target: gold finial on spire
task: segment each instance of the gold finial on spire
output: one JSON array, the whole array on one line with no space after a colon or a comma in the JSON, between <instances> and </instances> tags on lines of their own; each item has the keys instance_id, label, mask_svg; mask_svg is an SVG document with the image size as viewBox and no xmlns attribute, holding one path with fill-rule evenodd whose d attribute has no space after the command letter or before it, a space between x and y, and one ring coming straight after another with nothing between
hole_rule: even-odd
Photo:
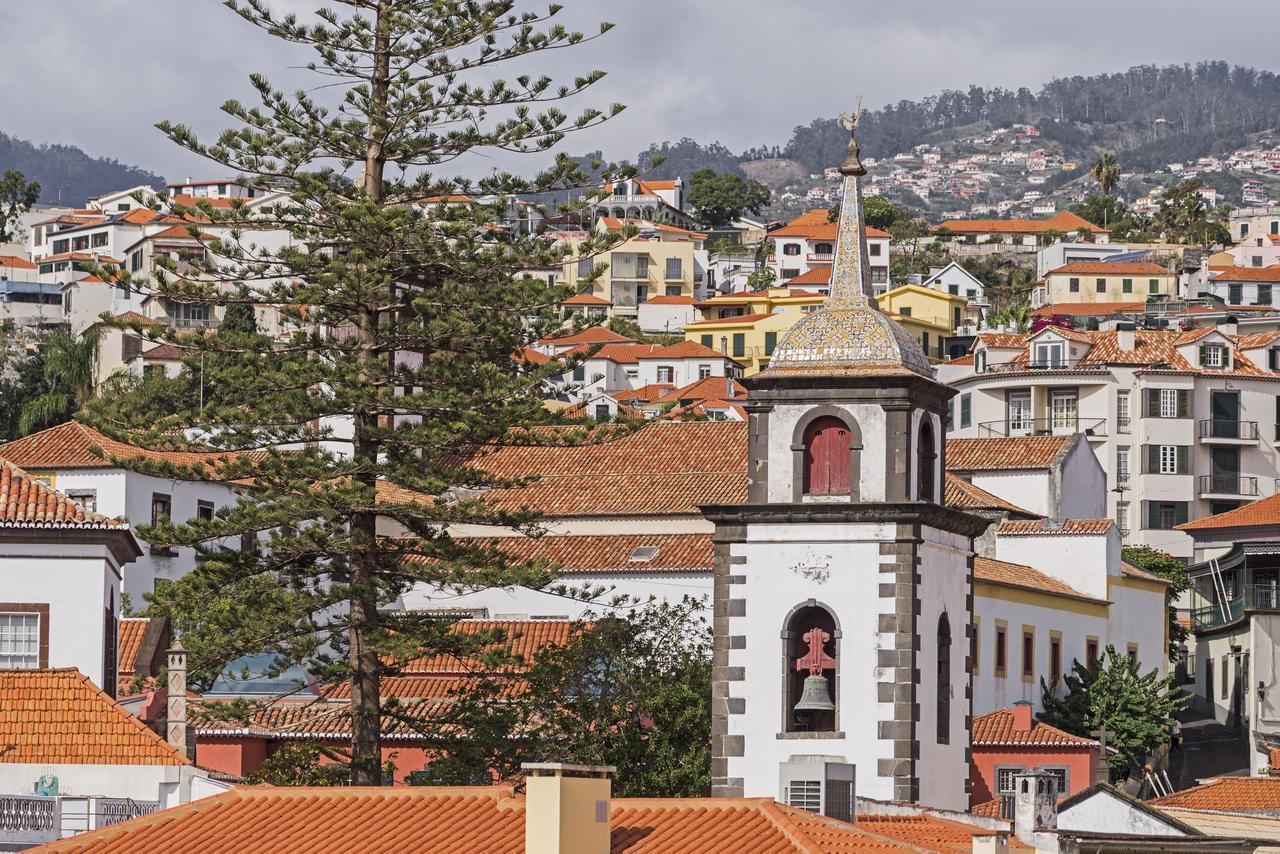
<instances>
[{"instance_id":1,"label":"gold finial on spire","mask_svg":"<svg viewBox=\"0 0 1280 854\"><path fill-rule=\"evenodd\" d=\"M856 137L856 129L861 111L862 99L859 95L856 110L851 114L841 113L839 117L842 124L848 127L850 136L846 158L840 166L838 171L844 176L864 176L868 173L860 160L860 152Z\"/></svg>"}]
</instances>

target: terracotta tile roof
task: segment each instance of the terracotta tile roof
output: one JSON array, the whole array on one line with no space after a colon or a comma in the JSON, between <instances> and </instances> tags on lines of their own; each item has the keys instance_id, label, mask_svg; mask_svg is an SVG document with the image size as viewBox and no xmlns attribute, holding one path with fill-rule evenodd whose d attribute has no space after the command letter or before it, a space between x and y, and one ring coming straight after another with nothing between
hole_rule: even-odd
<instances>
[{"instance_id":1,"label":"terracotta tile roof","mask_svg":"<svg viewBox=\"0 0 1280 854\"><path fill-rule=\"evenodd\" d=\"M579 293L562 301L561 305L581 305L608 306L612 304L610 301L589 293Z\"/></svg>"},{"instance_id":2,"label":"terracotta tile roof","mask_svg":"<svg viewBox=\"0 0 1280 854\"><path fill-rule=\"evenodd\" d=\"M0 763L120 765L189 765L185 756L118 704L77 670L68 668L39 670L0 670L0 746Z\"/></svg>"},{"instance_id":3,"label":"terracotta tile roof","mask_svg":"<svg viewBox=\"0 0 1280 854\"><path fill-rule=\"evenodd\" d=\"M512 507L527 506L551 516L693 514L701 504L745 502L747 425L742 422L663 422L650 424L614 440L563 447L504 447L475 461L479 467L503 478L538 476L539 480L525 487L496 490L488 494L499 504Z\"/></svg>"},{"instance_id":4,"label":"terracotta tile roof","mask_svg":"<svg viewBox=\"0 0 1280 854\"><path fill-rule=\"evenodd\" d=\"M611 396L619 403L654 402L676 388L673 384L665 383L648 384L637 389L631 389L612 392Z\"/></svg>"},{"instance_id":5,"label":"terracotta tile roof","mask_svg":"<svg viewBox=\"0 0 1280 854\"><path fill-rule=\"evenodd\" d=\"M1221 513L1195 520L1176 526L1180 530L1190 531L1248 527L1272 527L1280 525L1280 493L1279 493Z\"/></svg>"},{"instance_id":6,"label":"terracotta tile roof","mask_svg":"<svg viewBox=\"0 0 1280 854\"><path fill-rule=\"evenodd\" d=\"M1105 230L1068 211L1061 211L1045 220L1012 219L989 219L951 220L934 227L932 231L948 230L954 233L1000 233L1041 234L1048 230L1054 230L1064 233L1074 233L1082 227L1097 233L1109 233Z\"/></svg>"},{"instance_id":7,"label":"terracotta tile roof","mask_svg":"<svg viewBox=\"0 0 1280 854\"><path fill-rule=\"evenodd\" d=\"M512 656L530 662L538 651L550 645L563 645L578 629L578 624L565 620L459 620L450 627L451 631L461 634L493 634L502 638L489 646L499 647ZM490 672L493 666L477 657L448 654L438 654L405 662L399 668L403 674L419 674L472 676Z\"/></svg>"},{"instance_id":8,"label":"terracotta tile roof","mask_svg":"<svg viewBox=\"0 0 1280 854\"><path fill-rule=\"evenodd\" d=\"M1031 317L1071 316L1104 316L1123 313L1142 313L1145 309L1145 302L1097 302L1095 303L1055 303L1043 306L1029 313Z\"/></svg>"},{"instance_id":9,"label":"terracotta tile roof","mask_svg":"<svg viewBox=\"0 0 1280 854\"><path fill-rule=\"evenodd\" d=\"M349 739L351 735L351 708L349 699L334 699L322 701L302 702L280 702L252 710L246 718L227 719L223 716L211 714L214 704L193 704L190 709L190 721L199 739L222 737L247 736L276 739ZM430 722L447 708L446 701L459 698L457 693L430 699L405 698L394 715L384 715L381 720L381 735L383 739L420 741L425 733L438 729L440 724ZM421 682L443 682L447 680L421 678ZM473 684L477 681L472 679L463 682Z\"/></svg>"},{"instance_id":10,"label":"terracotta tile roof","mask_svg":"<svg viewBox=\"0 0 1280 854\"><path fill-rule=\"evenodd\" d=\"M232 198L208 197L201 197L185 194L173 194L170 198L175 203L180 206L191 207L195 207L202 203L214 208L221 208L228 209L233 207L237 200ZM247 198L243 201L250 201Z\"/></svg>"},{"instance_id":11,"label":"terracotta tile roof","mask_svg":"<svg viewBox=\"0 0 1280 854\"><path fill-rule=\"evenodd\" d=\"M1049 271L1046 275L1063 274L1078 274L1150 276L1174 276L1173 272L1159 265L1148 262L1079 261L1075 261Z\"/></svg>"},{"instance_id":12,"label":"terracotta tile roof","mask_svg":"<svg viewBox=\"0 0 1280 854\"><path fill-rule=\"evenodd\" d=\"M106 265L120 265L122 261L103 254L96 255L88 252L67 252L42 257L38 260L40 264L59 261L91 261Z\"/></svg>"},{"instance_id":13,"label":"terracotta tile roof","mask_svg":"<svg viewBox=\"0 0 1280 854\"><path fill-rule=\"evenodd\" d=\"M38 265L24 259L14 256L0 255L0 267L8 267L18 269L29 269L31 270L38 269Z\"/></svg>"},{"instance_id":14,"label":"terracotta tile roof","mask_svg":"<svg viewBox=\"0 0 1280 854\"><path fill-rule=\"evenodd\" d=\"M712 358L723 359L728 357L698 342L687 340L662 347L647 354L639 356L643 359L673 359L696 358Z\"/></svg>"},{"instance_id":15,"label":"terracotta tile roof","mask_svg":"<svg viewBox=\"0 0 1280 854\"><path fill-rule=\"evenodd\" d=\"M485 544L496 546L519 561L548 561L557 565L559 574L598 573L704 572L713 569L713 549L710 534L618 534L593 535L546 535L536 539L522 536L482 539ZM654 549L654 553L641 552L639 556L650 555L639 560L636 553L641 549Z\"/></svg>"},{"instance_id":16,"label":"terracotta tile roof","mask_svg":"<svg viewBox=\"0 0 1280 854\"><path fill-rule=\"evenodd\" d=\"M812 267L807 271L793 278L786 281L787 285L792 287L800 285L828 285L830 281L831 269L831 265L821 265Z\"/></svg>"},{"instance_id":17,"label":"terracotta tile roof","mask_svg":"<svg viewBox=\"0 0 1280 854\"><path fill-rule=\"evenodd\" d=\"M736 378L732 379L733 395L726 394L729 381L726 377L716 377L712 376L701 379L677 389L671 391L656 400L660 403L675 402L689 403L712 398L724 400L745 401L747 397L746 388Z\"/></svg>"},{"instance_id":18,"label":"terracotta tile roof","mask_svg":"<svg viewBox=\"0 0 1280 854\"><path fill-rule=\"evenodd\" d=\"M1014 712L1010 709L1000 709L990 713L974 717L972 723L971 744L976 747L1017 746L1062 747L1098 747L1098 741L1078 736L1042 722L1034 721L1028 731L1017 731L1014 726Z\"/></svg>"},{"instance_id":19,"label":"terracotta tile roof","mask_svg":"<svg viewBox=\"0 0 1280 854\"><path fill-rule=\"evenodd\" d=\"M948 506L965 510L998 510L1028 516L1038 516L1003 499L947 471L944 480L944 503Z\"/></svg>"},{"instance_id":20,"label":"terracotta tile roof","mask_svg":"<svg viewBox=\"0 0 1280 854\"><path fill-rule=\"evenodd\" d=\"M634 340L603 327L597 326L586 328L574 333L569 333L562 336L551 336L540 339L538 343L554 345L560 347L568 347L579 344L636 343Z\"/></svg>"},{"instance_id":21,"label":"terracotta tile roof","mask_svg":"<svg viewBox=\"0 0 1280 854\"><path fill-rule=\"evenodd\" d=\"M119 684L126 686L135 674L135 662L145 634L150 622L150 618L124 617L119 621L118 634L118 651L117 655L119 679Z\"/></svg>"},{"instance_id":22,"label":"terracotta tile roof","mask_svg":"<svg viewBox=\"0 0 1280 854\"><path fill-rule=\"evenodd\" d=\"M200 238L193 237L188 229L185 225L173 225L168 228L150 235L148 237L153 240L183 240L195 242ZM207 235L200 236L207 239Z\"/></svg>"},{"instance_id":23,"label":"terracotta tile roof","mask_svg":"<svg viewBox=\"0 0 1280 854\"><path fill-rule=\"evenodd\" d=\"M551 361L552 357L537 350L531 347L526 346L520 351L512 356L515 361L520 361L535 365L544 365Z\"/></svg>"},{"instance_id":24,"label":"terracotta tile roof","mask_svg":"<svg viewBox=\"0 0 1280 854\"><path fill-rule=\"evenodd\" d=\"M801 238L812 240L822 240L835 241L839 222L829 222L829 210L821 208L805 212L779 229L769 232L768 237ZM866 226L866 236L870 238L890 238L889 233L877 228Z\"/></svg>"},{"instance_id":25,"label":"terracotta tile roof","mask_svg":"<svg viewBox=\"0 0 1280 854\"><path fill-rule=\"evenodd\" d=\"M1158 575L1121 560L1120 568L1121 574L1130 577L1143 579L1167 585L1171 582Z\"/></svg>"},{"instance_id":26,"label":"terracotta tile roof","mask_svg":"<svg viewBox=\"0 0 1280 854\"><path fill-rule=\"evenodd\" d=\"M677 418L690 415L707 416L714 412L720 412L724 413L733 412L742 420L746 420L747 416L745 408L739 403L713 398L705 398L705 399L674 409L664 417Z\"/></svg>"},{"instance_id":27,"label":"terracotta tile roof","mask_svg":"<svg viewBox=\"0 0 1280 854\"><path fill-rule=\"evenodd\" d=\"M180 361L184 358L185 352L180 348L170 344L161 344L141 354L144 361Z\"/></svg>"},{"instance_id":28,"label":"terracotta tile roof","mask_svg":"<svg viewBox=\"0 0 1280 854\"><path fill-rule=\"evenodd\" d=\"M949 471L960 472L999 470L1042 469L1051 467L1075 440L1075 436L1021 436L1023 437L957 438L947 439L946 456L946 466Z\"/></svg>"},{"instance_id":29,"label":"terracotta tile roof","mask_svg":"<svg viewBox=\"0 0 1280 854\"><path fill-rule=\"evenodd\" d=\"M975 361L974 354L971 352L963 356L951 359L950 359L945 363L949 365L974 365Z\"/></svg>"},{"instance_id":30,"label":"terracotta tile roof","mask_svg":"<svg viewBox=\"0 0 1280 854\"><path fill-rule=\"evenodd\" d=\"M524 854L526 801L507 786L447 788L439 787L236 787L224 793L56 842L43 849L51 852L195 854L209 850L210 840L234 840L240 854L439 854L480 850L490 854ZM610 800L611 850L614 854L710 854L748 850L755 854L875 854L879 852L937 851L957 854L972 850L972 838L993 833L953 821L923 816L869 816L866 824L849 824L759 798L617 799Z\"/></svg>"},{"instance_id":31,"label":"terracotta tile roof","mask_svg":"<svg viewBox=\"0 0 1280 854\"><path fill-rule=\"evenodd\" d=\"M980 332L977 337L979 341L987 347L1001 349L1018 349L1026 347L1026 337L1020 333Z\"/></svg>"},{"instance_id":32,"label":"terracotta tile roof","mask_svg":"<svg viewBox=\"0 0 1280 854\"><path fill-rule=\"evenodd\" d=\"M110 458L162 461L182 465L204 464L213 467L219 460L227 458L225 454L153 450L131 445L110 438L88 425L73 421L56 426L4 444L0 444L0 457L28 469L111 468L119 467ZM103 453L95 453L95 447Z\"/></svg>"},{"instance_id":33,"label":"terracotta tile roof","mask_svg":"<svg viewBox=\"0 0 1280 854\"><path fill-rule=\"evenodd\" d=\"M648 298L644 304L659 305L694 305L696 300L691 296L662 295L659 295Z\"/></svg>"},{"instance_id":34,"label":"terracotta tile roof","mask_svg":"<svg viewBox=\"0 0 1280 854\"><path fill-rule=\"evenodd\" d=\"M1268 346L1280 338L1280 331L1273 331L1239 336L1237 340L1238 347L1242 350L1256 349Z\"/></svg>"},{"instance_id":35,"label":"terracotta tile roof","mask_svg":"<svg viewBox=\"0 0 1280 854\"><path fill-rule=\"evenodd\" d=\"M1211 270L1213 282L1280 282L1280 264L1265 267L1227 266Z\"/></svg>"},{"instance_id":36,"label":"terracotta tile roof","mask_svg":"<svg viewBox=\"0 0 1280 854\"><path fill-rule=\"evenodd\" d=\"M1089 597L1057 579L1030 566L998 560L981 556L974 556L974 580L1008 587L1012 587L1102 604L1109 604L1104 600L1100 600Z\"/></svg>"},{"instance_id":37,"label":"terracotta tile roof","mask_svg":"<svg viewBox=\"0 0 1280 854\"><path fill-rule=\"evenodd\" d=\"M1280 777L1221 777L1198 786L1148 801L1150 805L1158 807L1174 807L1225 812L1280 812Z\"/></svg>"},{"instance_id":38,"label":"terracotta tile roof","mask_svg":"<svg viewBox=\"0 0 1280 854\"><path fill-rule=\"evenodd\" d=\"M720 325L751 324L772 316L772 312L765 312L761 313L756 313L697 321L692 323L686 324L685 330L696 327L706 327Z\"/></svg>"},{"instance_id":39,"label":"terracotta tile roof","mask_svg":"<svg viewBox=\"0 0 1280 854\"><path fill-rule=\"evenodd\" d=\"M610 343L602 346L594 353L589 356L590 359L608 360L618 364L637 364L640 358L651 354L660 348L659 345L651 344L627 343Z\"/></svg>"},{"instance_id":40,"label":"terracotta tile roof","mask_svg":"<svg viewBox=\"0 0 1280 854\"><path fill-rule=\"evenodd\" d=\"M127 528L127 524L96 513L87 512L80 504L40 482L10 460L0 457L0 528Z\"/></svg>"},{"instance_id":41,"label":"terracotta tile roof","mask_svg":"<svg viewBox=\"0 0 1280 854\"><path fill-rule=\"evenodd\" d=\"M380 696L385 699L445 701L461 698L471 691L483 677L461 676L441 676L429 675L385 676L380 678L379 687ZM350 680L344 680L324 689L324 698L331 700L350 700ZM505 678L499 696L504 697L526 690L528 684L516 678Z\"/></svg>"},{"instance_id":42,"label":"terracotta tile roof","mask_svg":"<svg viewBox=\"0 0 1280 854\"><path fill-rule=\"evenodd\" d=\"M997 532L999 536L1021 536L1044 535L1052 536L1075 535L1103 535L1115 526L1111 519L1075 519L1053 520L1042 519L1032 521L1010 520L1002 523Z\"/></svg>"},{"instance_id":43,"label":"terracotta tile roof","mask_svg":"<svg viewBox=\"0 0 1280 854\"><path fill-rule=\"evenodd\" d=\"M983 817L998 818L1002 818L1001 809L1002 807L1001 800L996 798L974 806L969 811L971 815Z\"/></svg>"}]
</instances>

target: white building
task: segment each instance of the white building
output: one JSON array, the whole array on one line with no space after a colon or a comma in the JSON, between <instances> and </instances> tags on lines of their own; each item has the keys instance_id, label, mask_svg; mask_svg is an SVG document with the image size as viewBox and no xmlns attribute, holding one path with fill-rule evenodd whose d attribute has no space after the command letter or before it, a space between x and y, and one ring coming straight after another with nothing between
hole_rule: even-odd
<instances>
[{"instance_id":1,"label":"white building","mask_svg":"<svg viewBox=\"0 0 1280 854\"><path fill-rule=\"evenodd\" d=\"M946 382L957 391L950 434L952 438L1083 433L1108 477L1108 517L1115 519L1125 543L1150 545L1181 557L1191 557L1191 541L1176 526L1275 492L1280 465L1274 445L1280 357L1271 353L1279 344L1275 333L1238 337L1233 323L1188 331L1134 330L1131 324L1121 324L1113 331L1083 333L1049 326L1030 336L981 334L973 352L973 364L947 365Z\"/></svg>"},{"instance_id":2,"label":"white building","mask_svg":"<svg viewBox=\"0 0 1280 854\"><path fill-rule=\"evenodd\" d=\"M964 297L972 304L987 305L985 284L954 261L943 267L931 269L929 277L923 281L922 286L943 292Z\"/></svg>"},{"instance_id":3,"label":"white building","mask_svg":"<svg viewBox=\"0 0 1280 854\"><path fill-rule=\"evenodd\" d=\"M218 509L236 504L236 491L230 484L176 480L128 470L111 461L110 456L122 459L137 458L182 465L209 464L217 455L144 450L112 439L79 422L70 422L0 445L0 458L26 469L30 476L69 497L86 509L111 519L121 519L136 523L154 523L166 517L179 524L196 518L211 518ZM123 572L120 590L129 597L134 608L144 607L143 594L152 593L157 585L180 578L195 568L196 552L188 547L162 548L142 543L142 551ZM76 664L82 671L91 674L96 672Z\"/></svg>"},{"instance_id":4,"label":"white building","mask_svg":"<svg viewBox=\"0 0 1280 854\"><path fill-rule=\"evenodd\" d=\"M1199 283L1199 296L1211 295L1221 300L1228 306L1271 306L1280 304L1280 292L1276 292L1280 285L1280 264L1267 267L1237 266L1210 268L1207 280Z\"/></svg>"},{"instance_id":5,"label":"white building","mask_svg":"<svg viewBox=\"0 0 1280 854\"><path fill-rule=\"evenodd\" d=\"M773 247L768 263L772 266L779 285L786 285L788 281L804 274L817 267L830 267L834 259L838 223L828 221L830 215L825 208L807 211L784 226L769 233L768 238ZM881 230L868 227L866 236L869 270L872 282L878 287L888 284L890 264L890 234Z\"/></svg>"},{"instance_id":6,"label":"white building","mask_svg":"<svg viewBox=\"0 0 1280 854\"><path fill-rule=\"evenodd\" d=\"M1060 240L1042 248L1036 254L1036 277L1042 280L1048 272L1078 261L1103 261L1113 256L1126 253L1129 249L1123 244L1070 242Z\"/></svg>"},{"instance_id":7,"label":"white building","mask_svg":"<svg viewBox=\"0 0 1280 854\"><path fill-rule=\"evenodd\" d=\"M1106 515L1107 477L1083 433L1057 435L967 438L948 438L947 443L947 471L977 487L1031 513L1054 519L1095 519Z\"/></svg>"}]
</instances>

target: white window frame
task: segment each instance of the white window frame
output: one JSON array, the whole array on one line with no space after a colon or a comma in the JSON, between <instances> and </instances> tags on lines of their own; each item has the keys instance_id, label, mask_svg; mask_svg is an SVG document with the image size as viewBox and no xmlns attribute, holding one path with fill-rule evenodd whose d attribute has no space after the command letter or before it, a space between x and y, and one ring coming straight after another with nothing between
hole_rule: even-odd
<instances>
[{"instance_id":1,"label":"white window frame","mask_svg":"<svg viewBox=\"0 0 1280 854\"><path fill-rule=\"evenodd\" d=\"M1130 447L1118 447L1116 453L1116 482L1117 486L1128 485L1130 478Z\"/></svg>"},{"instance_id":2,"label":"white window frame","mask_svg":"<svg viewBox=\"0 0 1280 854\"><path fill-rule=\"evenodd\" d=\"M1176 418L1178 410L1178 389L1174 388L1161 388L1159 396L1159 417L1164 418Z\"/></svg>"},{"instance_id":3,"label":"white window frame","mask_svg":"<svg viewBox=\"0 0 1280 854\"><path fill-rule=\"evenodd\" d=\"M1042 367L1060 368L1065 367L1065 342L1057 341L1049 341L1047 342L1037 342L1034 349L1035 355L1034 363Z\"/></svg>"},{"instance_id":4,"label":"white window frame","mask_svg":"<svg viewBox=\"0 0 1280 854\"><path fill-rule=\"evenodd\" d=\"M1030 431L1034 426L1034 422L1030 390L1023 391L1011 391L1006 398L1008 429L1009 435L1014 435L1014 431Z\"/></svg>"},{"instance_id":5,"label":"white window frame","mask_svg":"<svg viewBox=\"0 0 1280 854\"><path fill-rule=\"evenodd\" d=\"M40 623L41 613L34 612L0 612L0 668L25 669L40 669Z\"/></svg>"},{"instance_id":6,"label":"white window frame","mask_svg":"<svg viewBox=\"0 0 1280 854\"><path fill-rule=\"evenodd\" d=\"M1053 390L1050 395L1050 426L1052 430L1069 430L1074 432L1078 429L1079 419L1079 399L1077 390Z\"/></svg>"},{"instance_id":7,"label":"white window frame","mask_svg":"<svg viewBox=\"0 0 1280 854\"><path fill-rule=\"evenodd\" d=\"M1159 469L1158 473L1163 474L1178 474L1178 469L1177 461L1178 455L1178 446L1174 445L1159 445Z\"/></svg>"},{"instance_id":8,"label":"white window frame","mask_svg":"<svg viewBox=\"0 0 1280 854\"><path fill-rule=\"evenodd\" d=\"M1127 433L1131 428L1129 398L1129 393L1127 390L1117 391L1117 400L1116 404L1117 416L1117 433Z\"/></svg>"},{"instance_id":9,"label":"white window frame","mask_svg":"<svg viewBox=\"0 0 1280 854\"><path fill-rule=\"evenodd\" d=\"M1227 367L1226 347L1218 344L1211 344L1205 346L1203 351L1204 359L1203 367L1212 368L1223 368Z\"/></svg>"}]
</instances>

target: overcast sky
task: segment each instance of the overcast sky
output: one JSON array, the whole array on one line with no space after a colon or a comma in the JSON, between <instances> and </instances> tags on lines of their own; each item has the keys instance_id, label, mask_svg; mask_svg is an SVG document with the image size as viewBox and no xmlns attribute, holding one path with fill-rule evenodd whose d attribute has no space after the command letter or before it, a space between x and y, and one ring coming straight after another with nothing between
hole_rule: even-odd
<instances>
[{"instance_id":1,"label":"overcast sky","mask_svg":"<svg viewBox=\"0 0 1280 854\"><path fill-rule=\"evenodd\" d=\"M785 144L794 125L849 109L860 93L867 107L971 85L1037 88L1052 77L1123 70L1133 65L1218 59L1277 71L1273 27L1248 23L1274 20L1275 0L1242 0L1231 5L1229 20L1207 21L1215 6L1188 0L1085 0L1053 6L1016 0L978 0L960 5L925 0L561 0L565 24L589 31L603 18L618 24L606 37L577 49L554 52L543 61L546 72L562 78L596 67L610 74L580 104L624 102L629 109L615 121L565 142L572 153L602 148L608 158L630 158L651 142L690 136L704 143L718 140L735 151L758 144ZM176 178L224 171L181 151L151 126L161 118L184 122L211 136L225 125L217 108L227 97L250 98L247 75L254 70L291 89L312 84L297 68L302 55L270 39L212 0L3 0L5 61L0 79L0 130L31 141L69 144ZM275 7L311 11L323 0L275 0Z\"/></svg>"}]
</instances>

